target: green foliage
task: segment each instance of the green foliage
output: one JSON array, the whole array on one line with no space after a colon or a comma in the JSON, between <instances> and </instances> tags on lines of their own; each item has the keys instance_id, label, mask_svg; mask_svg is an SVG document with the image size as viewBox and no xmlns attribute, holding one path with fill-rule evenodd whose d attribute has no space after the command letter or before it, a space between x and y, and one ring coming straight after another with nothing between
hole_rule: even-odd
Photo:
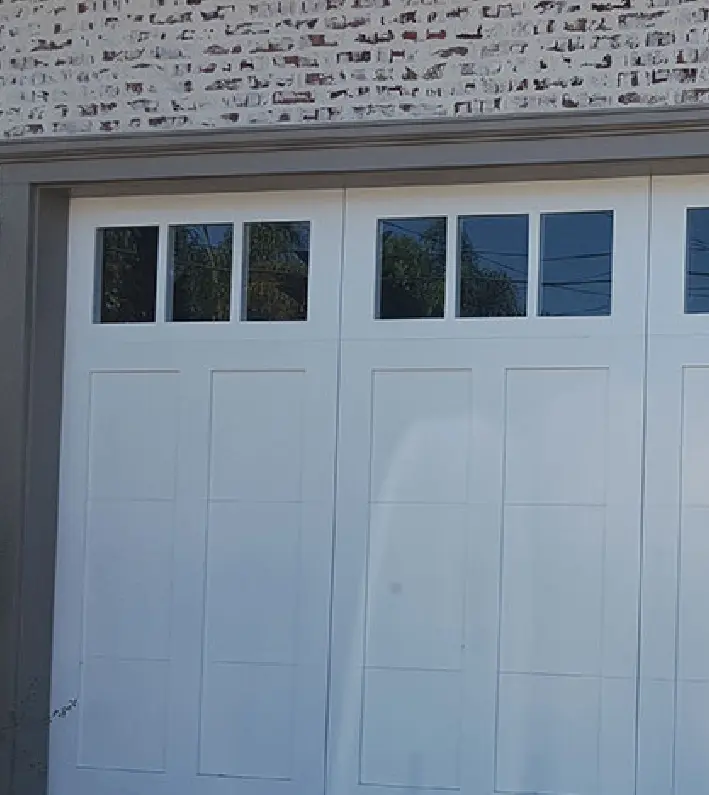
<instances>
[{"instance_id":1,"label":"green foliage","mask_svg":"<svg viewBox=\"0 0 709 795\"><path fill-rule=\"evenodd\" d=\"M278 321L303 319L307 317L309 225L305 223L262 223L249 225L247 245L249 277L246 292L246 303L249 320L273 320Z\"/></svg>"},{"instance_id":2,"label":"green foliage","mask_svg":"<svg viewBox=\"0 0 709 795\"><path fill-rule=\"evenodd\" d=\"M443 316L445 299L446 219L434 219L417 235L402 225L400 230L390 221L381 238L381 292L380 315L386 318L426 318ZM460 305L464 316L486 317L517 316L524 314L513 280L502 270L484 266L467 235L463 235L460 244Z\"/></svg>"},{"instance_id":3,"label":"green foliage","mask_svg":"<svg viewBox=\"0 0 709 795\"><path fill-rule=\"evenodd\" d=\"M519 316L524 314L524 307L520 307L520 303L512 278L499 270L482 266L480 257L466 234L461 239L460 266L462 277L460 291L460 304L465 310L464 315L476 317L494 317Z\"/></svg>"},{"instance_id":4,"label":"green foliage","mask_svg":"<svg viewBox=\"0 0 709 795\"><path fill-rule=\"evenodd\" d=\"M231 266L233 243L233 235L229 229L216 244L210 240L208 225L176 226L172 243L175 254L173 261L173 320L198 319L208 321L224 321L230 318Z\"/></svg>"},{"instance_id":5,"label":"green foliage","mask_svg":"<svg viewBox=\"0 0 709 795\"><path fill-rule=\"evenodd\" d=\"M445 299L445 224L441 237L439 225L434 222L419 236L403 234L391 229L384 231L381 241L381 316L385 318L419 318L442 317Z\"/></svg>"},{"instance_id":6,"label":"green foliage","mask_svg":"<svg viewBox=\"0 0 709 795\"><path fill-rule=\"evenodd\" d=\"M157 230L149 227L141 228L113 228L104 230L102 234L102 244L103 256L101 285L102 301L101 322L114 322L129 319L135 322L149 322L153 320L146 306L145 296L154 295L156 268L146 267L146 263L154 263L157 237Z\"/></svg>"}]
</instances>

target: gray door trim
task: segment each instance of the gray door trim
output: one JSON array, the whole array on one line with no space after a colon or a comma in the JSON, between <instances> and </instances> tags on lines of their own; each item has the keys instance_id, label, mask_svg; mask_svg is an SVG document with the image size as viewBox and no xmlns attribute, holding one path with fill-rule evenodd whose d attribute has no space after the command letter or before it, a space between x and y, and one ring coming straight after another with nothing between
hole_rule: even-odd
<instances>
[{"instance_id":1,"label":"gray door trim","mask_svg":"<svg viewBox=\"0 0 709 795\"><path fill-rule=\"evenodd\" d=\"M8 139L0 144L0 163L52 163L59 159L68 160L173 154L180 157L192 154L258 154L296 151L304 155L314 151L371 150L425 147L429 149L488 144L486 163L495 162L494 150L508 149L511 144L571 141L578 142L609 137L626 140L625 152L616 155L633 157L638 137L663 136L667 133L700 136L694 141L706 154L706 145L701 146L701 136L709 131L709 107L679 107L644 108L509 115L460 119L432 119L413 122L392 121L250 127L228 129L176 131L165 133L110 134ZM590 155L574 146L573 150L557 150L554 160L587 159ZM439 156L437 166L446 165ZM402 158L401 167L406 167L406 158ZM341 162L341 171L348 165Z\"/></svg>"},{"instance_id":2,"label":"gray door trim","mask_svg":"<svg viewBox=\"0 0 709 795\"><path fill-rule=\"evenodd\" d=\"M263 130L50 140L0 143L0 794L45 795L58 493L69 200L71 196L416 184L709 172L709 110L685 109L486 120Z\"/></svg>"},{"instance_id":3,"label":"gray door trim","mask_svg":"<svg viewBox=\"0 0 709 795\"><path fill-rule=\"evenodd\" d=\"M272 129L151 134L31 140L0 143L0 166L10 171L10 181L24 181L45 185L155 180L319 174L342 180L348 174L359 180L384 172L514 168L624 165L644 172L691 167L692 160L709 158L709 108L653 111L628 111L457 121L444 120L414 124L390 123L337 126L287 127Z\"/></svg>"},{"instance_id":4,"label":"gray door trim","mask_svg":"<svg viewBox=\"0 0 709 795\"><path fill-rule=\"evenodd\" d=\"M46 791L49 701L52 635L63 366L66 249L69 191L38 189L26 183L9 184L0 182L0 675L0 793L43 795Z\"/></svg>"}]
</instances>

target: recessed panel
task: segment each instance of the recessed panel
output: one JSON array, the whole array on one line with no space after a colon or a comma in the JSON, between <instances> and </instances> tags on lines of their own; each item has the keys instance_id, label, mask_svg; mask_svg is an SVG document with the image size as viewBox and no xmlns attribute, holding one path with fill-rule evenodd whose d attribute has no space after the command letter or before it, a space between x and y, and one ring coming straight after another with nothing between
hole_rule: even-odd
<instances>
[{"instance_id":1,"label":"recessed panel","mask_svg":"<svg viewBox=\"0 0 709 795\"><path fill-rule=\"evenodd\" d=\"M156 661L114 660L97 658L84 661L82 668L82 689L78 700L80 713L79 765L92 768L156 772L164 771L167 733L167 711L169 663Z\"/></svg>"},{"instance_id":2,"label":"recessed panel","mask_svg":"<svg viewBox=\"0 0 709 795\"><path fill-rule=\"evenodd\" d=\"M422 503L463 502L467 494L467 470L471 413L471 374L467 371L402 371L375 372L373 387L373 405L371 499L376 502L413 502Z\"/></svg>"},{"instance_id":3,"label":"recessed panel","mask_svg":"<svg viewBox=\"0 0 709 795\"><path fill-rule=\"evenodd\" d=\"M675 753L675 795L693 795L705 787L709 777L709 755L706 750L709 746L709 682L680 682L677 686Z\"/></svg>"},{"instance_id":4,"label":"recessed panel","mask_svg":"<svg viewBox=\"0 0 709 795\"><path fill-rule=\"evenodd\" d=\"M243 319L250 321L306 321L308 316L308 286L310 259L310 222L260 222L248 223L244 225L243 292Z\"/></svg>"},{"instance_id":5,"label":"recessed panel","mask_svg":"<svg viewBox=\"0 0 709 795\"><path fill-rule=\"evenodd\" d=\"M96 301L94 316L96 323L146 323L155 321L157 286L159 227L141 226L104 228L97 231L97 283L95 291Z\"/></svg>"},{"instance_id":6,"label":"recessed panel","mask_svg":"<svg viewBox=\"0 0 709 795\"><path fill-rule=\"evenodd\" d=\"M361 784L416 789L457 789L460 785L460 773L462 702L462 675L455 672L388 670L367 670L365 674L360 779Z\"/></svg>"},{"instance_id":7,"label":"recessed panel","mask_svg":"<svg viewBox=\"0 0 709 795\"><path fill-rule=\"evenodd\" d=\"M230 499L248 501L298 501L301 496L305 373L300 371L264 371L260 372L217 372L213 374L212 395L211 466L210 496L214 499Z\"/></svg>"},{"instance_id":8,"label":"recessed panel","mask_svg":"<svg viewBox=\"0 0 709 795\"><path fill-rule=\"evenodd\" d=\"M682 500L685 505L696 505L709 506L709 402L707 398L709 391L709 367L690 367L683 370L683 428L682 451Z\"/></svg>"},{"instance_id":9,"label":"recessed panel","mask_svg":"<svg viewBox=\"0 0 709 795\"><path fill-rule=\"evenodd\" d=\"M444 317L447 243L447 218L420 218L381 219L378 223L378 299L376 316L381 319L415 319L440 318Z\"/></svg>"},{"instance_id":10,"label":"recessed panel","mask_svg":"<svg viewBox=\"0 0 709 795\"><path fill-rule=\"evenodd\" d=\"M301 506L297 504L243 504L226 502L212 504L209 508L206 628L207 658L213 661L276 663L294 662L298 639L296 622L299 595Z\"/></svg>"},{"instance_id":11,"label":"recessed panel","mask_svg":"<svg viewBox=\"0 0 709 795\"><path fill-rule=\"evenodd\" d=\"M368 574L366 664L371 666L452 669L460 668L464 623L463 614L464 598L466 511L464 506L398 505L374 505L371 512Z\"/></svg>"},{"instance_id":12,"label":"recessed panel","mask_svg":"<svg viewBox=\"0 0 709 795\"><path fill-rule=\"evenodd\" d=\"M636 743L637 717L636 678L606 678L601 680L601 707L599 747L599 767L600 777L598 795L610 792L626 793L630 795L635 792ZM639 786L637 792L643 791Z\"/></svg>"},{"instance_id":13,"label":"recessed panel","mask_svg":"<svg viewBox=\"0 0 709 795\"><path fill-rule=\"evenodd\" d=\"M709 508L693 508L684 508L682 513L681 536L681 550L679 594L679 624L678 675L680 679L692 679L709 681L709 622L708 618L709 590Z\"/></svg>"},{"instance_id":14,"label":"recessed panel","mask_svg":"<svg viewBox=\"0 0 709 795\"><path fill-rule=\"evenodd\" d=\"M552 506L508 507L505 511L503 546L501 641L501 666L504 671L595 675L600 673L604 582L604 528L605 512L603 508Z\"/></svg>"},{"instance_id":15,"label":"recessed panel","mask_svg":"<svg viewBox=\"0 0 709 795\"><path fill-rule=\"evenodd\" d=\"M644 678L641 683L638 718L638 740L637 793L657 791L671 793L673 788L675 729L674 723L675 705L675 682L668 678L663 680Z\"/></svg>"},{"instance_id":16,"label":"recessed panel","mask_svg":"<svg viewBox=\"0 0 709 795\"><path fill-rule=\"evenodd\" d=\"M548 793L552 795L600 795L598 785L599 725L601 681L595 678L518 675L501 675L499 683L499 714L497 732L496 791L506 793Z\"/></svg>"},{"instance_id":17,"label":"recessed panel","mask_svg":"<svg viewBox=\"0 0 709 795\"><path fill-rule=\"evenodd\" d=\"M168 319L176 322L195 321L228 321L230 316L233 246L233 226L229 224L194 224L174 226L170 230L170 254L168 312Z\"/></svg>"},{"instance_id":18,"label":"recessed panel","mask_svg":"<svg viewBox=\"0 0 709 795\"><path fill-rule=\"evenodd\" d=\"M89 497L94 500L109 499L172 499L175 494L175 485L180 377L176 372L98 372L91 375L91 410L89 428Z\"/></svg>"},{"instance_id":19,"label":"recessed panel","mask_svg":"<svg viewBox=\"0 0 709 795\"><path fill-rule=\"evenodd\" d=\"M294 686L295 670L290 666L215 664L206 666L202 699L199 772L204 775L259 779L290 779L293 762L293 733L297 728L293 712L295 699Z\"/></svg>"},{"instance_id":20,"label":"recessed panel","mask_svg":"<svg viewBox=\"0 0 709 795\"><path fill-rule=\"evenodd\" d=\"M174 528L174 504L167 502L104 502L94 503L89 506L87 530L87 558L85 596L86 609L85 646L87 653L125 658L166 659L170 653L170 629Z\"/></svg>"},{"instance_id":21,"label":"recessed panel","mask_svg":"<svg viewBox=\"0 0 709 795\"><path fill-rule=\"evenodd\" d=\"M605 503L606 449L608 398L608 378L606 369L574 369L541 369L511 370L507 372L505 501L509 503L583 505Z\"/></svg>"},{"instance_id":22,"label":"recessed panel","mask_svg":"<svg viewBox=\"0 0 709 795\"><path fill-rule=\"evenodd\" d=\"M481 215L459 217L458 222L458 313L460 317L519 317L527 314L529 220L527 215Z\"/></svg>"}]
</instances>

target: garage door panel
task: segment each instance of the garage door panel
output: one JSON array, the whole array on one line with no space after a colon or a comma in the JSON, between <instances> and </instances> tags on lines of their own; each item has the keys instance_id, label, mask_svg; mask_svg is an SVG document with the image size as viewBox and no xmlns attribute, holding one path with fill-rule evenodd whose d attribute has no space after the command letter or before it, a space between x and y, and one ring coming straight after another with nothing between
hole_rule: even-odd
<instances>
[{"instance_id":1,"label":"garage door panel","mask_svg":"<svg viewBox=\"0 0 709 795\"><path fill-rule=\"evenodd\" d=\"M365 191L352 194L345 251L345 294L353 297L344 310L338 472L329 777L331 791L352 793L396 787L431 793L448 789L479 793L633 793L635 788L635 761L645 340L643 331L646 253L633 242L647 233L647 183L639 182L585 189L552 185L530 199L523 186L489 191ZM526 316L462 318L452 297L458 287L449 272L462 252L450 237L457 229L451 218L529 213L529 290ZM543 258L555 254L539 240L549 214L609 210L614 213L612 311L608 317L539 317ZM447 217L445 316L392 319L377 315L377 252L412 262L427 246L434 266L437 216ZM402 228L398 248L391 243L395 222ZM377 244L377 222L390 219Z\"/></svg>"},{"instance_id":2,"label":"garage door panel","mask_svg":"<svg viewBox=\"0 0 709 795\"><path fill-rule=\"evenodd\" d=\"M56 766L54 771L49 773L49 787L71 787L73 792L100 792L104 795L141 795L145 790L145 784L138 781L135 771L96 769L85 768L68 778L65 775L59 778ZM174 780L161 773L144 774L150 779L151 785L150 792L156 795L169 795L173 792Z\"/></svg>"},{"instance_id":3,"label":"garage door panel","mask_svg":"<svg viewBox=\"0 0 709 795\"><path fill-rule=\"evenodd\" d=\"M271 371L264 372L217 372L212 374L210 500L241 500L271 502L293 502L302 499L301 486L304 384L304 371Z\"/></svg>"},{"instance_id":4,"label":"garage door panel","mask_svg":"<svg viewBox=\"0 0 709 795\"><path fill-rule=\"evenodd\" d=\"M416 787L428 791L460 786L464 791L567 792L633 791L639 557L642 369L625 366L629 352L602 353L585 344L589 362L572 354L571 341L526 355L532 343L511 346L494 341L472 344L344 344L341 421L335 614L331 727L333 789L378 786ZM397 708L395 679L411 671L456 673L457 699L441 697L428 725L425 743L409 725L416 722L412 710L425 709L415 686ZM388 676L392 681L387 709L371 706L368 682ZM384 753L379 746L396 729L389 768L376 760ZM613 458L635 465L618 486L608 482L620 474ZM467 750L457 769L447 762L457 744ZM539 723L556 727L559 735L539 733ZM352 720L360 726L353 738L347 728ZM420 682L420 692L437 688ZM526 724L532 735L518 735Z\"/></svg>"},{"instance_id":5,"label":"garage door panel","mask_svg":"<svg viewBox=\"0 0 709 795\"><path fill-rule=\"evenodd\" d=\"M469 432L467 407L470 397L470 374L464 371L430 370L407 371L379 370L372 373L372 403L371 498L374 503L391 502L452 503L464 501L466 490L466 468Z\"/></svg>"},{"instance_id":6,"label":"garage door panel","mask_svg":"<svg viewBox=\"0 0 709 795\"><path fill-rule=\"evenodd\" d=\"M505 501L522 504L595 505L603 502L605 492L608 419L607 414L608 373L606 369L569 369L565 368L545 369L528 367L524 369L509 369L506 373L506 452Z\"/></svg>"},{"instance_id":7,"label":"garage door panel","mask_svg":"<svg viewBox=\"0 0 709 795\"><path fill-rule=\"evenodd\" d=\"M709 387L709 359L706 353L706 337L693 332L703 316L687 317L687 335L680 334L682 319L674 318L675 333L650 335L649 339L645 522L641 699L640 748L639 768L648 780L661 765L664 777L679 795L690 792L706 775L700 750L706 742L707 725L701 714L709 672L709 649L706 630L706 573L709 557L706 541L707 507L707 395ZM670 261L679 269L683 260Z\"/></svg>"},{"instance_id":8,"label":"garage door panel","mask_svg":"<svg viewBox=\"0 0 709 795\"><path fill-rule=\"evenodd\" d=\"M86 566L85 654L95 656L134 659L170 659L170 645L172 565L174 545L175 505L168 501L143 501L124 502L108 501L93 502L88 506ZM138 558L135 553L138 548L142 552Z\"/></svg>"},{"instance_id":9,"label":"garage door panel","mask_svg":"<svg viewBox=\"0 0 709 795\"><path fill-rule=\"evenodd\" d=\"M363 786L386 789L414 787L418 790L458 790L460 786L459 761L461 751L459 737L463 706L460 699L462 678L459 671L375 668L365 670L362 727L362 746L359 769L359 780Z\"/></svg>"},{"instance_id":10,"label":"garage door panel","mask_svg":"<svg viewBox=\"0 0 709 795\"><path fill-rule=\"evenodd\" d=\"M707 475L709 417L706 409L709 386L709 305L707 301L707 237L709 230L709 190L705 176L657 178L653 180L648 338L645 520L642 599L641 676L638 771L648 793L670 790L683 795L705 784L707 773L702 750L707 740L707 723L704 717L709 666L706 625L706 571L709 560L705 538L709 495Z\"/></svg>"},{"instance_id":11,"label":"garage door panel","mask_svg":"<svg viewBox=\"0 0 709 795\"><path fill-rule=\"evenodd\" d=\"M167 717L169 660L135 659L91 656L83 663L77 765L79 769L121 770L139 773L164 773L166 768L167 738L168 732Z\"/></svg>"},{"instance_id":12,"label":"garage door panel","mask_svg":"<svg viewBox=\"0 0 709 795\"><path fill-rule=\"evenodd\" d=\"M85 623L74 632L85 648L82 674L62 683L66 692L79 693L78 725L66 724L78 744L75 751L57 745L65 760L77 754L71 791L82 792L84 767L175 776L175 786L213 776L232 778L240 792L261 789L254 781L297 786L322 770L331 555L334 440L323 440L323 429L334 429L335 346L329 345L330 361L305 356L289 370L215 370L186 364L181 373L169 373L178 404L172 425L183 432L168 439L173 451L169 489L150 468L146 479L137 478L120 456L106 459L117 474L119 487L96 466L106 497L88 502L86 584L74 583L86 608ZM157 423L137 423L137 450L166 422L164 413ZM121 436L119 409L103 423L126 450L128 432ZM219 690L230 675L250 684L246 690L230 687L234 704ZM151 379L154 373L111 373L99 377ZM263 710L281 692L282 715ZM239 412L245 423L219 422L225 412ZM248 736L248 749L239 756L232 748ZM250 490L241 488L256 471L259 478ZM114 449L96 432L92 443ZM142 734L129 730L138 719ZM221 455L222 473L213 461ZM160 686L150 690L151 676Z\"/></svg>"},{"instance_id":13,"label":"garage door panel","mask_svg":"<svg viewBox=\"0 0 709 795\"><path fill-rule=\"evenodd\" d=\"M113 791L146 795L161 791L258 795L318 792L323 786L334 493L339 311L341 193L304 204L288 197L185 202L169 200L157 207L150 199L143 208L110 202L74 206L70 282L73 286L68 325L54 684L53 700L78 698L77 709L52 728L52 794L95 795ZM312 221L298 267L308 262L307 321L249 321L239 288L239 277L252 262L238 244L234 248L231 318L220 323L170 321L167 290L172 226L230 220L242 239L248 224ZM159 229L155 323L97 323L92 312L96 229L147 222ZM275 238L291 239L279 226Z\"/></svg>"},{"instance_id":14,"label":"garage door panel","mask_svg":"<svg viewBox=\"0 0 709 795\"><path fill-rule=\"evenodd\" d=\"M157 281L144 286L156 310L150 337L155 341L190 342L199 337L212 341L241 339L277 341L287 336L296 341L333 339L339 325L340 268L343 214L342 191L312 191L282 193L221 194L190 196L96 199L79 199L72 202L69 242L68 313L72 324L90 327L100 315L101 289L101 239L96 230L150 230L150 236L158 230L157 244L149 247L158 257L157 264L144 256L143 267L155 267ZM211 247L205 247L202 239L190 264L204 260L213 264L215 254L226 256L225 263L231 268L231 282L222 298L229 301L229 322L192 321L171 323L173 269L175 257L174 229L203 232L208 227L232 227L231 251L223 253L213 238ZM248 317L249 272L264 276L263 289L278 279L263 251L273 254L288 268L291 253L302 255L292 278L307 280L307 322L284 320L283 303L271 303L274 322L235 322ZM144 343L146 323L98 324L99 336L108 336L120 326L120 336L127 342ZM129 296L135 304L135 292L120 291L112 281L112 308L115 321L118 298ZM203 280L195 283L203 295L213 285ZM249 235L256 236L258 245L249 246ZM123 266L134 267L135 262L128 257ZM299 240L298 225L305 227Z\"/></svg>"},{"instance_id":15,"label":"garage door panel","mask_svg":"<svg viewBox=\"0 0 709 795\"><path fill-rule=\"evenodd\" d=\"M200 766L199 772L202 777L211 775L266 780L289 780L293 774L293 710L294 670L293 665L219 662L206 665L203 687Z\"/></svg>"},{"instance_id":16,"label":"garage door panel","mask_svg":"<svg viewBox=\"0 0 709 795\"><path fill-rule=\"evenodd\" d=\"M592 676L601 669L603 612L604 509L598 506L513 506L504 508L504 563L502 579L502 600L500 623L500 668L509 672L529 671L551 676L569 674Z\"/></svg>"},{"instance_id":17,"label":"garage door panel","mask_svg":"<svg viewBox=\"0 0 709 795\"><path fill-rule=\"evenodd\" d=\"M647 221L649 210L649 179L590 180L582 183L560 182L451 186L445 188L373 189L349 190L343 285L343 338L348 340L457 339L516 339L529 336L553 340L562 334L607 338L626 333L644 334L645 302L647 268ZM598 212L613 216L602 246L595 227L577 223ZM562 243L575 236L577 250L569 260L546 221L561 217ZM389 306L394 284L397 288L402 316L381 317L382 297ZM464 276L471 272L484 276L471 295L467 294ZM527 220L528 246L519 241L518 220ZM542 300L546 288L562 297L550 307ZM545 283L544 264L558 266L558 278L552 274ZM611 307L610 315L581 316L599 311L596 303ZM411 255L408 269L401 270L404 253ZM565 317L545 317L562 306ZM443 274L440 262L445 249L448 266ZM610 247L610 262L598 252ZM489 224L492 220L500 224L496 232ZM428 256L430 268L422 266Z\"/></svg>"},{"instance_id":18,"label":"garage door panel","mask_svg":"<svg viewBox=\"0 0 709 795\"><path fill-rule=\"evenodd\" d=\"M201 369L202 425L182 474L196 511L202 505L201 532L195 537L195 528L185 529L182 554L201 560L184 584L203 607L203 615L195 616L192 634L181 633L181 658L192 661L181 679L192 683L191 712L183 717L181 747L189 750L191 785L205 792L232 782L230 792L287 792L291 787L314 786L322 766L325 706L332 532L336 346L328 345L328 354L285 352L283 346L242 357L236 350L214 357L214 369ZM177 689L172 697L175 703L183 697ZM175 759L175 771L186 764ZM197 577L203 591L195 594Z\"/></svg>"},{"instance_id":19,"label":"garage door panel","mask_svg":"<svg viewBox=\"0 0 709 795\"><path fill-rule=\"evenodd\" d=\"M464 569L466 538L464 532L467 509L459 505L381 503L372 506L370 517L369 548L370 561L367 585L365 665L375 668L403 668L439 670L458 670L464 641ZM449 573L444 581L435 574L443 569Z\"/></svg>"},{"instance_id":20,"label":"garage door panel","mask_svg":"<svg viewBox=\"0 0 709 795\"><path fill-rule=\"evenodd\" d=\"M635 786L646 275L648 180L583 183L306 194L77 203L73 209L54 700L81 695L78 708L52 730L52 795L101 795L112 792L223 795L293 795L301 792L384 795L390 790L630 795ZM147 223L157 227L159 239L154 323L94 323L95 229ZM173 321L174 228L232 223L230 317L220 322ZM254 223L301 276L307 259L307 321L257 319L254 313L291 311L262 299L281 278L250 242ZM703 429L702 375L682 386L689 425ZM678 578L658 556L668 549L657 526L653 562L668 594ZM432 266L420 279L385 282L410 257ZM682 655L688 670L703 666L703 647L691 640ZM642 630L660 642L677 624L665 610L662 626ZM684 748L702 739L695 719L686 712ZM694 599L685 599L680 623L700 622ZM662 714L667 695L659 692L640 712ZM657 734L640 738L641 754L662 744ZM696 517L693 554L701 563L701 521ZM464 234L476 236L481 260L471 257ZM703 461L703 450L693 434L687 455ZM297 225L308 219L307 256ZM343 204L348 203L342 278ZM685 593L704 594L697 575ZM586 232L599 222L598 248ZM395 316L413 305L423 316ZM548 292L575 299L549 303ZM144 695L133 711L130 694Z\"/></svg>"},{"instance_id":21,"label":"garage door panel","mask_svg":"<svg viewBox=\"0 0 709 795\"><path fill-rule=\"evenodd\" d=\"M177 457L177 427L180 379L178 372L140 371L93 372L91 378L91 409L89 431L89 472L88 496L90 500L174 500Z\"/></svg>"}]
</instances>

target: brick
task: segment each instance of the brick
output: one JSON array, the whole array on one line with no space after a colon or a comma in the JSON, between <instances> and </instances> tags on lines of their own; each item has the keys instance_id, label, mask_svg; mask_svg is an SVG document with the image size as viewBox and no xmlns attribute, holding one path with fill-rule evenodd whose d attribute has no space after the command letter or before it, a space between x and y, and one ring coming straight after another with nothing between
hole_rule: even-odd
<instances>
[{"instance_id":1,"label":"brick","mask_svg":"<svg viewBox=\"0 0 709 795\"><path fill-rule=\"evenodd\" d=\"M703 0L326 0L0 0L0 138L182 129L457 117L675 105L709 105L709 5Z\"/></svg>"}]
</instances>

